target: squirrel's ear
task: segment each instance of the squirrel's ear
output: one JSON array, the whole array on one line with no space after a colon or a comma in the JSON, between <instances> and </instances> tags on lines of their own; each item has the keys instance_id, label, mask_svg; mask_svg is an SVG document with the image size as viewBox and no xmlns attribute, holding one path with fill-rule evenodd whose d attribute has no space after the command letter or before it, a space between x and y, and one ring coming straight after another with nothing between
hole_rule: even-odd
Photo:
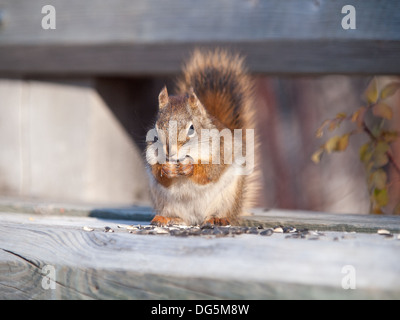
<instances>
[{"instance_id":1,"label":"squirrel's ear","mask_svg":"<svg viewBox=\"0 0 400 320\"><path fill-rule=\"evenodd\" d=\"M188 103L192 110L196 112L196 111L201 113L202 115L206 115L206 111L204 107L196 95L193 88L191 87L189 90L189 92Z\"/></svg>"},{"instance_id":2,"label":"squirrel's ear","mask_svg":"<svg viewBox=\"0 0 400 320\"><path fill-rule=\"evenodd\" d=\"M168 93L167 90L166 86L164 86L160 93L158 97L159 104L159 108L161 109L167 105L169 101Z\"/></svg>"}]
</instances>

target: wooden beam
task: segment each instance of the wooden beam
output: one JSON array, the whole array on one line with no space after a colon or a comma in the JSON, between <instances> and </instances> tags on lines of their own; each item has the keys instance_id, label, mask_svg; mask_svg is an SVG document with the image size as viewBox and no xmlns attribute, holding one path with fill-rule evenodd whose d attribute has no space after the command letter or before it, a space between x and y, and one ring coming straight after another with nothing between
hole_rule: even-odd
<instances>
[{"instance_id":1,"label":"wooden beam","mask_svg":"<svg viewBox=\"0 0 400 320\"><path fill-rule=\"evenodd\" d=\"M252 215L243 217L242 225L257 226L262 225L269 228L281 225L286 226L293 226L300 230L304 228L312 230L352 232L375 233L380 229L385 229L395 233L400 233L400 216L395 216L356 214L337 214L322 212L297 210L269 209L256 208L252 209ZM25 213L29 214L36 219L41 216L52 216L79 217L83 218L90 217L105 219L140 221L142 223L149 223L155 214L154 210L150 207L137 205L130 206L106 205L102 206L90 205L81 205L62 203L53 203L38 201L24 201L13 199L0 199L0 212Z\"/></svg>"},{"instance_id":2,"label":"wooden beam","mask_svg":"<svg viewBox=\"0 0 400 320\"><path fill-rule=\"evenodd\" d=\"M291 210L273 209L269 210L257 209L253 209L254 215L244 217L243 224L253 226L263 225L265 227L274 227L279 225L288 226L294 226L298 229L321 230L353 232L375 233L380 229L384 229L396 233L400 233L400 216L392 216L356 214L337 214L297 210Z\"/></svg>"},{"instance_id":3,"label":"wooden beam","mask_svg":"<svg viewBox=\"0 0 400 320\"><path fill-rule=\"evenodd\" d=\"M380 299L398 299L400 295L400 257L398 253L399 240L395 237L389 238L375 234L348 234L341 232L326 232L319 238L291 239L281 232L268 237L246 234L233 237L213 238L200 236L183 238L166 235L137 235L128 233L126 229L116 227L121 222L85 217L61 217L20 214L9 214L2 212L0 226L0 299L7 299ZM344 290L342 282L348 271L344 266L353 266L355 274L356 290ZM55 289L47 289L43 285L46 265L54 269ZM107 225L116 231L108 234L102 231ZM84 231L83 225L95 228L92 232Z\"/></svg>"},{"instance_id":4,"label":"wooden beam","mask_svg":"<svg viewBox=\"0 0 400 320\"><path fill-rule=\"evenodd\" d=\"M201 2L172 0L167 2L162 0L136 1L123 0L108 2L97 0L80 1L38 0L23 2L4 0L1 6L3 21L0 25L0 75L57 74L75 75L86 74L141 75L169 74L179 72L182 60L195 46L207 47L222 46L234 49L245 54L251 71L257 73L293 73L400 74L398 58L400 54L400 3L393 1L366 0L355 3L357 22L355 30L344 30L341 25L343 6L349 3L345 0L287 0L249 1L233 0L228 2L207 0ZM41 26L42 17L41 8L49 3L56 8L56 30L43 30Z\"/></svg>"}]
</instances>

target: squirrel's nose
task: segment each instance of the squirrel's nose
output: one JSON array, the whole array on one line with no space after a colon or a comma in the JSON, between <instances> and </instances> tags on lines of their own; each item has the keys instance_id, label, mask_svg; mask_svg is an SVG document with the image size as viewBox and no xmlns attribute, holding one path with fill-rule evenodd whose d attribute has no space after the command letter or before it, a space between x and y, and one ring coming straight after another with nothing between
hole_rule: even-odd
<instances>
[{"instance_id":1,"label":"squirrel's nose","mask_svg":"<svg viewBox=\"0 0 400 320\"><path fill-rule=\"evenodd\" d=\"M177 146L175 145L169 145L168 147L168 151L167 155L169 163L170 162L177 162L179 161L178 157L178 153Z\"/></svg>"}]
</instances>

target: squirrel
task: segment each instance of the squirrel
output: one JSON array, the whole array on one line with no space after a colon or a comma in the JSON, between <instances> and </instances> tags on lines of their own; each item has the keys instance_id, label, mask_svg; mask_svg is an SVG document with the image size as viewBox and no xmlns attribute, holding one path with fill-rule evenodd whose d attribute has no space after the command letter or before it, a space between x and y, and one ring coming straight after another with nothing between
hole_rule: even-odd
<instances>
[{"instance_id":1,"label":"squirrel","mask_svg":"<svg viewBox=\"0 0 400 320\"><path fill-rule=\"evenodd\" d=\"M208 224L219 225L233 225L239 223L241 215L246 215L254 202L258 185L259 172L256 167L256 159L255 111L253 99L253 82L246 70L243 57L237 54L233 54L221 49L207 51L196 49L183 68L183 76L177 80L176 95L169 95L166 86L162 89L158 97L159 110L152 133L147 139L146 156L150 181L150 192L156 214L150 224L161 226L175 224L198 225ZM210 148L214 134L224 132L223 138ZM243 147L238 151L233 147L231 141L225 137L234 138ZM246 154L246 169L243 165L243 148ZM241 136L236 136L236 132L240 132Z\"/></svg>"}]
</instances>

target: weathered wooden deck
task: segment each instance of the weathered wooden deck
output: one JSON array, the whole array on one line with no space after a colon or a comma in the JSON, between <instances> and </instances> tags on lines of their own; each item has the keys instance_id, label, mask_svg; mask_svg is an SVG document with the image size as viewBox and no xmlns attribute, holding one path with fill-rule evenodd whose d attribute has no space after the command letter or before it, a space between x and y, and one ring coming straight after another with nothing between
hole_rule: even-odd
<instances>
[{"instance_id":1,"label":"weathered wooden deck","mask_svg":"<svg viewBox=\"0 0 400 320\"><path fill-rule=\"evenodd\" d=\"M382 217L357 215L347 216L318 213L271 210L258 210L256 216L248 217L246 223L273 226L280 224L311 229L324 230L323 235L294 239L283 233L265 237L258 235L244 234L231 237L176 237L168 235L142 235L130 234L125 228L118 228L118 224L147 224L153 211L143 207L96 209L89 207L75 207L25 204L21 205L3 204L0 215L0 299L195 299L251 299L286 298L323 299L328 298L355 299L400 298L400 239L400 217ZM348 265L354 268L356 289L342 289L342 279L348 275L341 270ZM46 265L54 268L56 289L45 289L42 284L47 281L43 272ZM383 228L392 232L392 237L377 235L376 230ZM115 231L107 234L103 231L106 225ZM94 231L84 231L83 226L90 226Z\"/></svg>"}]
</instances>

